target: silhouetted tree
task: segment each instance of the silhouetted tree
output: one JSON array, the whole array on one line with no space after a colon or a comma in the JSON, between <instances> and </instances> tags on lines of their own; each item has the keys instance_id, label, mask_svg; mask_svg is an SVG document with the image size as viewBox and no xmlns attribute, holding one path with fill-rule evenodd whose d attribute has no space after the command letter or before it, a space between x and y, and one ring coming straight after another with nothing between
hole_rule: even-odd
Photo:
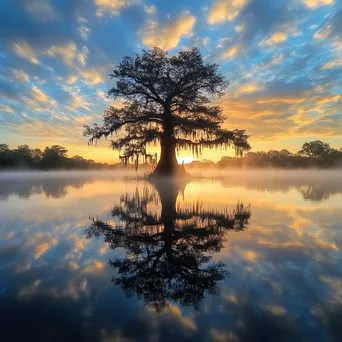
<instances>
[{"instance_id":1,"label":"silhouetted tree","mask_svg":"<svg viewBox=\"0 0 342 342\"><path fill-rule=\"evenodd\" d=\"M139 161L139 157L146 157L146 146L151 143L160 143L161 147L160 159L155 171L156 174L173 174L180 171L176 157L176 150L182 149L189 150L196 155L200 153L202 148L224 147L233 146L239 155L250 147L247 141L248 137L243 130L225 130L221 126L225 118L221 107L210 105L211 101L209 97L221 96L228 85L223 76L217 72L218 64L204 64L201 54L196 48L181 52L175 56L170 56L161 49L156 48L136 55L134 59L126 56L110 76L116 80L116 85L108 91L108 95L125 99L123 108L109 107L105 113L102 127L95 124L92 128L86 125L84 135L89 137L91 142L123 129L126 134L112 141L112 148L116 150L124 149L126 157Z\"/></svg>"},{"instance_id":2,"label":"silhouetted tree","mask_svg":"<svg viewBox=\"0 0 342 342\"><path fill-rule=\"evenodd\" d=\"M301 150L298 153L308 157L319 158L323 158L329 156L333 151L328 143L323 142L318 140L310 142L308 142L304 143Z\"/></svg>"},{"instance_id":3,"label":"silhouetted tree","mask_svg":"<svg viewBox=\"0 0 342 342\"><path fill-rule=\"evenodd\" d=\"M114 168L117 166L104 163L97 163L93 160L87 160L80 156L75 156L70 159L67 155L67 150L63 147L59 145L55 145L50 147L46 147L43 153L39 148L32 149L27 145L20 145L15 149L11 150L7 144L0 144L0 169L79 169L101 169Z\"/></svg>"},{"instance_id":4,"label":"silhouetted tree","mask_svg":"<svg viewBox=\"0 0 342 342\"><path fill-rule=\"evenodd\" d=\"M33 161L37 164L41 161L43 154L43 152L38 148L32 150Z\"/></svg>"},{"instance_id":5,"label":"silhouetted tree","mask_svg":"<svg viewBox=\"0 0 342 342\"><path fill-rule=\"evenodd\" d=\"M63 146L57 145L53 145L53 146L45 148L42 154L41 165L44 168L55 168L59 166L65 166L65 161L67 157L67 153L68 151Z\"/></svg>"},{"instance_id":6,"label":"silhouetted tree","mask_svg":"<svg viewBox=\"0 0 342 342\"><path fill-rule=\"evenodd\" d=\"M4 167L3 168L12 166L13 163L11 150L10 150L8 145L6 144L0 144L0 167Z\"/></svg>"},{"instance_id":7,"label":"silhouetted tree","mask_svg":"<svg viewBox=\"0 0 342 342\"><path fill-rule=\"evenodd\" d=\"M289 151L285 149L279 151L277 150L271 150L267 152L263 151L253 152L248 152L245 156L238 158L234 158L225 156L221 158L222 159L216 163L219 168L267 168L269 167L274 168L303 168L314 167L323 168L342 167L342 153L338 150L331 148L329 144L318 141L315 142L311 142L303 144L303 149L296 154L293 154Z\"/></svg>"},{"instance_id":8,"label":"silhouetted tree","mask_svg":"<svg viewBox=\"0 0 342 342\"><path fill-rule=\"evenodd\" d=\"M113 282L121 287L127 295L135 295L144 299L145 303L160 312L167 306L170 299L187 306L191 306L198 309L204 297L205 293L216 294L219 290L217 282L229 275L221 262L210 263L213 254L219 252L223 245L226 231L238 231L245 230L250 217L250 210L239 203L234 211L222 210L205 210L198 203L187 209L176 208L176 200L179 190L179 184L160 181L153 184L156 189L145 187L142 194L137 190L133 196L126 195L121 198L121 203L113 208L112 213L114 221L118 223L113 226L98 219L93 219L91 226L86 229L86 238L103 236L111 249L122 248L126 249L126 257L110 260L109 264L118 270L118 275L113 277ZM161 206L161 214L154 213L148 210L148 204L160 202Z\"/></svg>"},{"instance_id":9,"label":"silhouetted tree","mask_svg":"<svg viewBox=\"0 0 342 342\"><path fill-rule=\"evenodd\" d=\"M17 149L13 150L12 154L13 158L15 161L15 163L21 167L31 167L33 163L33 152L31 148L27 145L26 144L24 145L19 145Z\"/></svg>"}]
</instances>

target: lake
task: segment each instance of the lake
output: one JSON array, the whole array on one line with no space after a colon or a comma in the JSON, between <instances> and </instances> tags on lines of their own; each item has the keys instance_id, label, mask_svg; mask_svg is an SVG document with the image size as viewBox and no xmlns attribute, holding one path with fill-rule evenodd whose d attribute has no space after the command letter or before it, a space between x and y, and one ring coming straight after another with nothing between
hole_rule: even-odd
<instances>
[{"instance_id":1,"label":"lake","mask_svg":"<svg viewBox=\"0 0 342 342\"><path fill-rule=\"evenodd\" d=\"M152 184L146 181L127 179L119 172L80 172L0 173L0 312L1 341L180 341L342 341L342 171L238 171L221 174L201 171L199 176L187 181L156 181Z\"/></svg>"}]
</instances>

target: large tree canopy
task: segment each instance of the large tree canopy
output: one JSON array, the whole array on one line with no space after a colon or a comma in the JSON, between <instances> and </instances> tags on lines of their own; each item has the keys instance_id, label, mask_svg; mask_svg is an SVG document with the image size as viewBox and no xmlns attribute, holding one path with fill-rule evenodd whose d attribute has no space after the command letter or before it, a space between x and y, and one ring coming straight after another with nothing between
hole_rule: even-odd
<instances>
[{"instance_id":1,"label":"large tree canopy","mask_svg":"<svg viewBox=\"0 0 342 342\"><path fill-rule=\"evenodd\" d=\"M322 158L338 153L338 151L331 148L329 144L321 141L320 140L316 140L316 141L307 142L303 144L302 149L298 153L308 157L317 158Z\"/></svg>"},{"instance_id":2,"label":"large tree canopy","mask_svg":"<svg viewBox=\"0 0 342 342\"><path fill-rule=\"evenodd\" d=\"M156 169L156 173L163 174L174 174L178 170L177 166L176 151L182 149L189 150L196 155L200 154L202 148L229 147L234 147L238 155L249 149L248 138L244 130L227 130L222 128L225 118L221 107L210 105L212 98L221 96L228 85L223 76L218 73L218 64L205 64L198 49L194 48L189 51L183 51L175 56L170 56L163 50L155 48L136 55L134 59L126 56L110 76L117 81L115 86L107 92L110 97L125 99L123 108L110 107L105 111L103 125L85 126L85 136L89 136L90 142L120 131L124 133L117 136L112 142L112 148L116 150L124 150L124 156L138 161L140 157L147 158L146 145L153 143L159 143L161 147L160 159Z\"/></svg>"}]
</instances>

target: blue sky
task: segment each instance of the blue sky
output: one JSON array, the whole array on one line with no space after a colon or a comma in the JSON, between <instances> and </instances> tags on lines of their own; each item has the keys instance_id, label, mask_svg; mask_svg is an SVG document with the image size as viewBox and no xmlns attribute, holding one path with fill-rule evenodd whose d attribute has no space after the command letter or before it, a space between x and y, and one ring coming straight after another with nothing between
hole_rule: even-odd
<instances>
[{"instance_id":1,"label":"blue sky","mask_svg":"<svg viewBox=\"0 0 342 342\"><path fill-rule=\"evenodd\" d=\"M195 46L199 47L206 61L219 63L221 72L232 82L226 94L220 101L227 117L225 127L247 129L253 150L281 148L297 151L303 142L320 138L338 149L342 146L342 2L338 0L224 0L202 1L179 0L167 1L117 0L1 0L0 7L0 143L7 143L12 147L26 143L34 147L43 148L47 145L60 144L68 148L70 155L79 154L95 160L111 162L117 160L117 153L108 150L108 142L101 142L98 146L88 147L86 140L82 135L83 125L101 121L102 113L109 104L120 105L120 100L106 99L106 92L112 84L108 75L125 55L132 55L150 47L158 46L172 53ZM227 152L218 151L214 153L204 151L203 158L218 159Z\"/></svg>"}]
</instances>

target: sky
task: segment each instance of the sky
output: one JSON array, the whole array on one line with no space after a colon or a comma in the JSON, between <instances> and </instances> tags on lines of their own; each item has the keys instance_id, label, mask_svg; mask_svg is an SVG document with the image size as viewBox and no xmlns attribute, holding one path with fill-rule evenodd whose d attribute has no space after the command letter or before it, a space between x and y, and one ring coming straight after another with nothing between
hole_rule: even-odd
<instances>
[{"instance_id":1,"label":"sky","mask_svg":"<svg viewBox=\"0 0 342 342\"><path fill-rule=\"evenodd\" d=\"M83 137L83 125L101 121L105 109L110 105L121 105L120 100L106 99L106 92L113 84L108 75L124 56L133 56L145 49L157 46L173 54L195 46L199 48L206 62L220 64L219 70L231 83L223 97L215 102L221 105L227 118L223 127L233 129L245 129L249 135L253 151L286 148L293 152L298 151L304 142L319 139L330 143L333 148L342 148L342 0L336 0L151 0L0 0L0 143L6 143L12 148L25 143L35 148L59 144L67 148L70 156L76 154L102 162L117 162L119 153L109 150L109 141L101 141L95 146L88 147L87 139ZM233 151L204 151L201 157L216 161ZM190 154L185 151L180 154L179 159L191 160Z\"/></svg>"}]
</instances>

